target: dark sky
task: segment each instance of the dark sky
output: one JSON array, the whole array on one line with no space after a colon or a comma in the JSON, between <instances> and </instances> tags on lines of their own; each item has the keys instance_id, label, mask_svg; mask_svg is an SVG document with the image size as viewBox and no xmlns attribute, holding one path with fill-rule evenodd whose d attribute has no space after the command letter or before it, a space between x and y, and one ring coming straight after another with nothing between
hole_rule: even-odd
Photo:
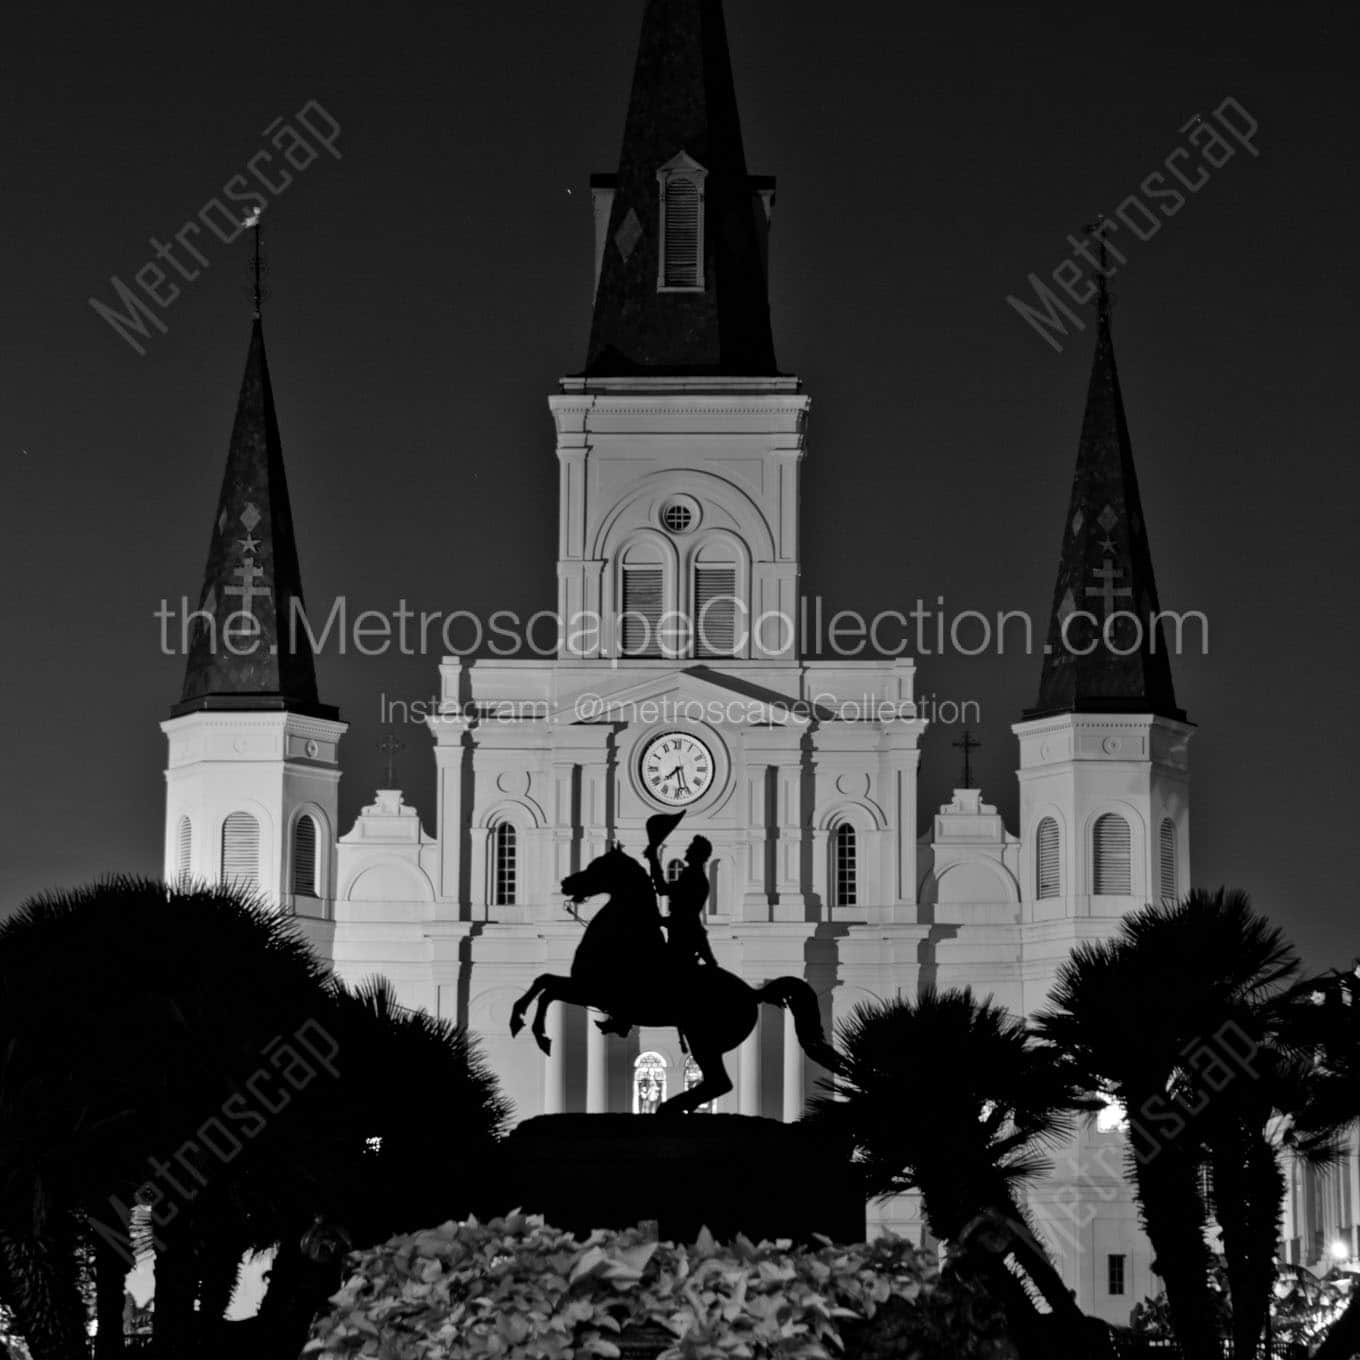
<instances>
[{"instance_id":1,"label":"dark sky","mask_svg":"<svg viewBox=\"0 0 1360 1360\"><path fill-rule=\"evenodd\" d=\"M780 363L803 378L815 401L804 485L804 591L866 614L945 596L947 609L1030 610L1042 639L1079 428L1091 331L1054 352L1004 302L1071 252L1065 235L1123 200L1185 140L1181 125L1233 96L1259 122L1257 158L1239 150L1147 243L1132 241L1115 284L1115 338L1163 606L1209 615L1209 654L1177 660L1178 696L1194 721L1194 880L1244 886L1319 965L1356 954L1354 679L1356 460L1354 37L1342 7L1073 9L728 0L729 25L751 170L780 176L771 268ZM4 352L0 368L0 463L8 561L3 603L6 752L0 912L35 890L115 869L157 871L161 856L164 740L157 726L179 694L181 661L161 654L153 612L163 597L197 596L249 330L244 245L203 244L210 266L175 299L140 358L88 305L134 273L263 146L266 126L316 100L340 123L339 160L324 154L274 200L266 217L271 279L266 328L309 606L492 611L553 607L557 476L545 395L585 358L591 281L590 172L615 168L640 14L639 0L489 4L26 8L9 14L3 62ZM319 660L322 695L349 719L341 812L345 828L380 778L380 699L433 695L438 657L330 655ZM1037 690L1038 656L919 657L919 692L981 703L981 782L1014 822L1014 722ZM923 818L957 780L956 728L927 735L920 792ZM433 782L427 735L409 728L399 778L432 827Z\"/></svg>"}]
</instances>

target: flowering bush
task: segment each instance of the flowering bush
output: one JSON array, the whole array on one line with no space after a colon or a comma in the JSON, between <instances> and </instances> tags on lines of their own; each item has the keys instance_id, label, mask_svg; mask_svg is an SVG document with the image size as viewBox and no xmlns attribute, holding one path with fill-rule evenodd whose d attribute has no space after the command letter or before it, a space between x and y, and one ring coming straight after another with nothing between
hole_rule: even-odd
<instances>
[{"instance_id":1,"label":"flowering bush","mask_svg":"<svg viewBox=\"0 0 1360 1360\"><path fill-rule=\"evenodd\" d=\"M393 1239L381 1247L355 1254L356 1271L331 1301L335 1309L316 1323L304 1354L317 1357L372 1356L388 1360L461 1360L474 1357L538 1360L620 1356L620 1344L648 1326L661 1329L660 1360L760 1360L764 1357L817 1358L842 1352L841 1327L858 1332L889 1301L895 1339L919 1307L924 1328L947 1323L954 1331L947 1346L928 1348L931 1354L1001 1358L1010 1354L993 1307L978 1308L968 1289L943 1283L931 1257L902 1239L886 1238L867 1244L794 1249L787 1240L755 1245L742 1237L720 1247L705 1230L691 1247L648 1240L641 1229L593 1233L583 1241L545 1225L541 1218L516 1213L482 1224L473 1219ZM963 1323L974 1335L957 1334Z\"/></svg>"}]
</instances>

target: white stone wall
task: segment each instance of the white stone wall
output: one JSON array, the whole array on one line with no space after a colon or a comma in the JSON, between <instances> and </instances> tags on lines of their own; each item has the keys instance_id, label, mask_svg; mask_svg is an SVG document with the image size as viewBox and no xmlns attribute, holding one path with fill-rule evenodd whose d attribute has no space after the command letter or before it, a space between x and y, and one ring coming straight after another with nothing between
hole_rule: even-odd
<instances>
[{"instance_id":1,"label":"white stone wall","mask_svg":"<svg viewBox=\"0 0 1360 1360\"><path fill-rule=\"evenodd\" d=\"M191 877L207 882L221 881L223 825L232 812L247 812L257 820L260 834L259 889L266 898L287 911L324 917L335 890L335 839L338 833L339 742L347 724L282 712L195 712L161 723L169 747L166 773L165 874L168 880L177 876L180 819L187 818L191 829ZM296 898L292 891L293 830L299 817L308 813L317 821L318 896Z\"/></svg>"}]
</instances>

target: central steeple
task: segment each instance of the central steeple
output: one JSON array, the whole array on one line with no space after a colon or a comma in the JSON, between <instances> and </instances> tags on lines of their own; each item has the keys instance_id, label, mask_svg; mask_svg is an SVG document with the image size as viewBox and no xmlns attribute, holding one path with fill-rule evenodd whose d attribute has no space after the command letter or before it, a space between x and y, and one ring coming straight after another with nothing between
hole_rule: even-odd
<instances>
[{"instance_id":1,"label":"central steeple","mask_svg":"<svg viewBox=\"0 0 1360 1360\"><path fill-rule=\"evenodd\" d=\"M647 0L618 173L593 177L597 216L597 280L586 376L772 376L777 373L770 325L766 270L766 241L774 181L747 172L721 0Z\"/></svg>"}]
</instances>

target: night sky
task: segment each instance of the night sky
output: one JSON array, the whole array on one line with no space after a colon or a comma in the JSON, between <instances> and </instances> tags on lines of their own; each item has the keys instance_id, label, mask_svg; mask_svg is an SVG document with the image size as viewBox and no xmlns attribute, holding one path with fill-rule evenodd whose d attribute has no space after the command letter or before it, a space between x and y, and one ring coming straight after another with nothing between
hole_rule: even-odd
<instances>
[{"instance_id":1,"label":"night sky","mask_svg":"<svg viewBox=\"0 0 1360 1360\"><path fill-rule=\"evenodd\" d=\"M1079 429L1092 329L1051 349L1004 301L1072 254L1066 235L1121 203L1187 139L1181 125L1232 97L1258 121L1256 157L1242 147L1145 242L1116 234L1129 259L1115 277L1115 341L1163 608L1207 613L1210 653L1176 660L1177 696L1193 722L1192 862L1196 884L1243 886L1319 966L1357 954L1355 879L1356 450L1354 52L1344 9L1029 9L728 0L728 20L750 170L780 177L771 254L778 359L814 397L803 511L803 590L831 611L930 608L1031 611L1042 643ZM590 310L592 229L588 174L616 167L641 8L637 0L568 2L440 6L223 5L10 11L3 57L4 356L0 366L0 470L8 562L3 602L7 726L0 913L36 890L115 870L160 871L165 717L182 684L182 660L160 653L156 607L198 592L250 327L245 241L200 243L209 264L166 309L140 357L88 304L126 282L263 147L268 125L315 101L340 124L336 158L323 152L272 201L265 217L270 276L265 325L308 603L314 615L343 593L351 608L532 612L555 604L556 465L545 396L584 361ZM339 656L318 658L321 693L349 721L340 809L345 830L382 776L380 702L434 695L439 656ZM980 783L1014 825L1016 748L1009 727L1036 698L1039 656L918 657L918 694L980 703ZM958 728L927 734L920 787L923 820L958 780ZM399 780L433 831L433 763L422 727L402 731Z\"/></svg>"}]
</instances>

